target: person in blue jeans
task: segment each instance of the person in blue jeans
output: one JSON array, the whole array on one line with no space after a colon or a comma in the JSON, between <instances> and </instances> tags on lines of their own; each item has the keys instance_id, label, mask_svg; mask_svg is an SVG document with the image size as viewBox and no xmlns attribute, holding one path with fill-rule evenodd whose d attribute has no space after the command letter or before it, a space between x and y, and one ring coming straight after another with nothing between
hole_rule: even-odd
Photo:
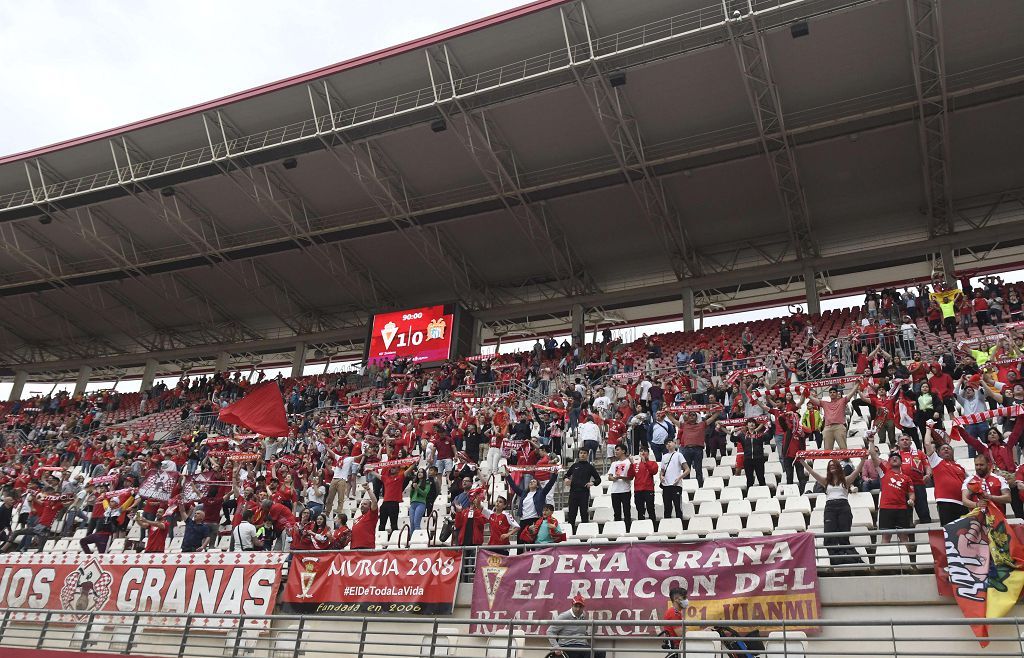
<instances>
[{"instance_id":1,"label":"person in blue jeans","mask_svg":"<svg viewBox=\"0 0 1024 658\"><path fill-rule=\"evenodd\" d=\"M410 518L410 526L413 531L420 529L421 523L426 511L426 503L431 492L431 488L434 483L426 476L426 472L420 468L417 472L414 480L410 482L409 486L410 502L409 512Z\"/></svg>"}]
</instances>

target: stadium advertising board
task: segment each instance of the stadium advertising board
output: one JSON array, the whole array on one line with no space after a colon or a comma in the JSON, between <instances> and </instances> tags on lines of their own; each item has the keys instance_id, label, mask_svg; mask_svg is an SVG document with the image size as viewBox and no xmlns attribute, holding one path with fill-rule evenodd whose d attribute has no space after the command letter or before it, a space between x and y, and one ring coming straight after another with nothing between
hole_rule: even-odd
<instances>
[{"instance_id":1,"label":"stadium advertising board","mask_svg":"<svg viewBox=\"0 0 1024 658\"><path fill-rule=\"evenodd\" d=\"M101 614L113 623L128 622L131 618L116 613L146 612L230 615L267 615L272 613L286 554L265 552L219 553L142 554L120 553L86 555L81 553L19 553L0 555L0 607L19 609L10 617L14 621L41 621L44 616L40 611L52 610L69 612L51 620L55 622L77 623L86 620L89 613L110 613L109 617ZM194 627L215 630L237 627L237 619L195 616L191 622ZM166 617L143 619L145 625L166 624ZM259 627L260 621L250 621L246 626Z\"/></svg>"},{"instance_id":2,"label":"stadium advertising board","mask_svg":"<svg viewBox=\"0 0 1024 658\"><path fill-rule=\"evenodd\" d=\"M373 362L395 358L411 358L414 363L441 361L449 359L454 325L454 314L445 312L445 306L432 306L379 314L373 317L368 345L367 362Z\"/></svg>"},{"instance_id":3,"label":"stadium advertising board","mask_svg":"<svg viewBox=\"0 0 1024 658\"><path fill-rule=\"evenodd\" d=\"M800 621L820 618L820 601L812 532L760 538L721 540L692 543L648 543L603 544L599 547L559 546L516 556L480 551L473 587L472 617L478 621L472 632L489 634L508 629L501 620L537 621L524 629L527 634L543 632L544 623L570 607L570 599L578 594L586 598L588 615L596 621L618 621L619 625L602 628L602 634L620 635L654 634L658 628L631 625L630 621L652 621L664 618L671 588L682 585L688 593L689 606L686 612L687 625L728 625L729 620L764 620L763 630L773 630L785 619L789 630L798 630Z\"/></svg>"},{"instance_id":4,"label":"stadium advertising board","mask_svg":"<svg viewBox=\"0 0 1024 658\"><path fill-rule=\"evenodd\" d=\"M350 551L333 553L295 554L291 571L281 602L282 609L289 612L335 614L404 614L449 615L453 612L461 565L461 552L452 550L413 550L399 552L377 551Z\"/></svg>"}]
</instances>

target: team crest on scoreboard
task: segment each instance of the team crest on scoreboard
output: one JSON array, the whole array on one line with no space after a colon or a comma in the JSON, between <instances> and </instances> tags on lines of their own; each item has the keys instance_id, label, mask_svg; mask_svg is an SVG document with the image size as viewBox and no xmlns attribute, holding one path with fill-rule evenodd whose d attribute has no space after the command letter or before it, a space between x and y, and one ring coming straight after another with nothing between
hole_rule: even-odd
<instances>
[{"instance_id":1,"label":"team crest on scoreboard","mask_svg":"<svg viewBox=\"0 0 1024 658\"><path fill-rule=\"evenodd\" d=\"M444 339L447 324L444 318L435 318L428 323L426 340L437 339Z\"/></svg>"}]
</instances>

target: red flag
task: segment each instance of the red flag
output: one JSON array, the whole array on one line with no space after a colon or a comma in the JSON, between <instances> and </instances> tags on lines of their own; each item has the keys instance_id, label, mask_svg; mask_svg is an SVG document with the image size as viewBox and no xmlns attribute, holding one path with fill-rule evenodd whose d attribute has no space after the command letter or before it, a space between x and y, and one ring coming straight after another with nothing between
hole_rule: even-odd
<instances>
[{"instance_id":1,"label":"red flag","mask_svg":"<svg viewBox=\"0 0 1024 658\"><path fill-rule=\"evenodd\" d=\"M224 422L241 426L268 437L277 437L286 436L289 432L284 403L280 390L276 382L270 381L254 388L242 399L220 410L219 419Z\"/></svg>"}]
</instances>

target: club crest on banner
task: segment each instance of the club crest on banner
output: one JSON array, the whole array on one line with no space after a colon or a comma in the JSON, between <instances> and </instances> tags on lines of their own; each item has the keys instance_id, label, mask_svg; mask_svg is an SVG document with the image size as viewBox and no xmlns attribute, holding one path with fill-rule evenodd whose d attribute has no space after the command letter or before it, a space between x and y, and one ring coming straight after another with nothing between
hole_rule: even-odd
<instances>
[{"instance_id":1,"label":"club crest on banner","mask_svg":"<svg viewBox=\"0 0 1024 658\"><path fill-rule=\"evenodd\" d=\"M483 579L485 593L489 603L489 607L493 608L495 597L501 582L508 569L504 564L504 560L499 556L493 555L488 558L486 565L478 571L478 575Z\"/></svg>"},{"instance_id":2,"label":"club crest on banner","mask_svg":"<svg viewBox=\"0 0 1024 658\"><path fill-rule=\"evenodd\" d=\"M63 609L77 612L86 613L101 610L110 598L113 579L112 575L101 567L97 559L91 559L67 575L63 582L60 592L60 600Z\"/></svg>"},{"instance_id":3,"label":"club crest on banner","mask_svg":"<svg viewBox=\"0 0 1024 658\"><path fill-rule=\"evenodd\" d=\"M301 593L295 596L298 598L307 599L312 598L311 590L317 575L316 568L320 558L311 556L303 556L301 559L300 584Z\"/></svg>"}]
</instances>

